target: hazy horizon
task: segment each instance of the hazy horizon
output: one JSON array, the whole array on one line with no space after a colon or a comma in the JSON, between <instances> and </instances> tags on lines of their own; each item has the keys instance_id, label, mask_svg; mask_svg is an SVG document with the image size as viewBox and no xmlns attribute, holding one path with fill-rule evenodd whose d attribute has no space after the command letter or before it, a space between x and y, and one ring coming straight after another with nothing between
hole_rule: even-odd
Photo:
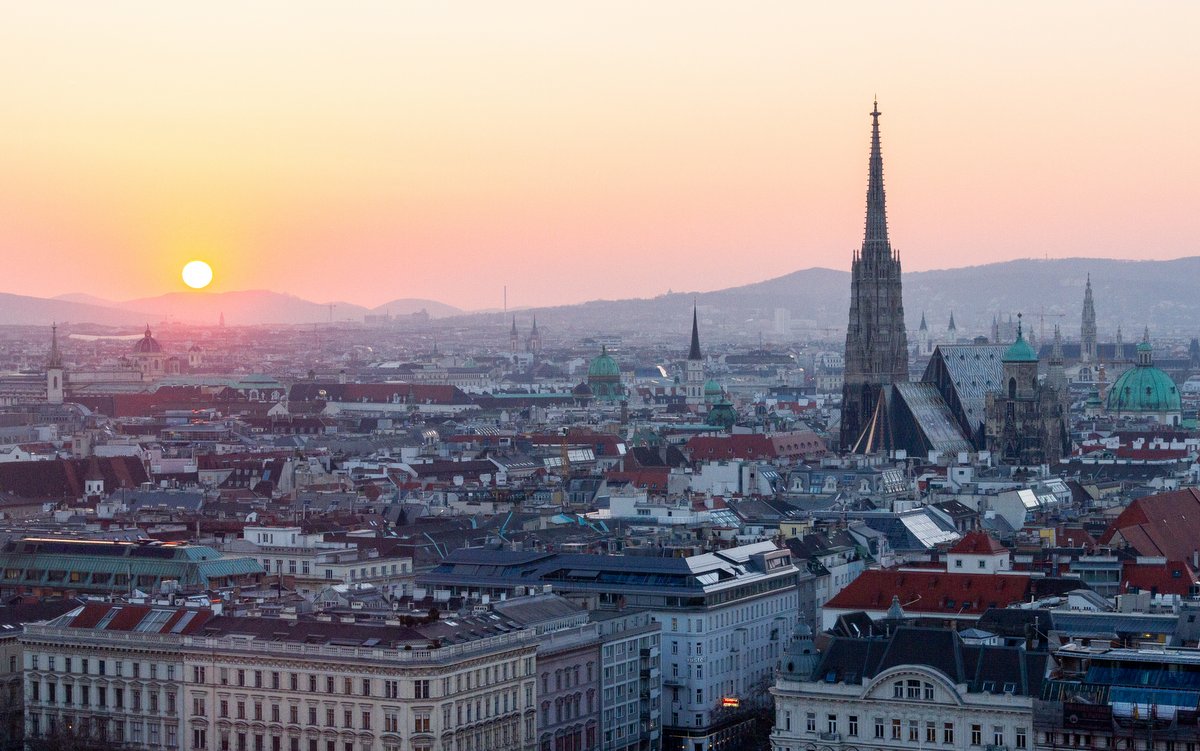
<instances>
[{"instance_id":1,"label":"hazy horizon","mask_svg":"<svg viewBox=\"0 0 1200 751\"><path fill-rule=\"evenodd\" d=\"M264 2L225 13L207 4L127 1L60 9L11 3L0 36L0 73L10 106L0 141L0 251L8 262L4 291L43 297L83 292L119 302L184 290L178 271L187 260L206 259L216 269L212 292L269 289L315 301L346 300L372 307L397 298L429 298L464 309L501 308L504 285L513 308L724 289L816 266L844 271L861 240L872 95L879 98L891 237L908 271L954 268L1017 258L1072 257L1163 259L1195 255L1200 221L1192 205L1200 149L1191 131L1197 116L1191 31L1200 21L1200 5L1182 2L1132 6L1116 2L801 5L769 2L736 9L716 2L638 4L525 2L446 6L367 2L349 8L310 2Z\"/></svg>"}]
</instances>

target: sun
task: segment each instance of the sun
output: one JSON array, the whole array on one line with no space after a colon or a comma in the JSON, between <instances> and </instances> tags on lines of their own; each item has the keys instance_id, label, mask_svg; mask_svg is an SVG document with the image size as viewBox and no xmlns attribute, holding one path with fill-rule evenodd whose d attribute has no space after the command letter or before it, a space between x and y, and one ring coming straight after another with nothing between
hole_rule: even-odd
<instances>
[{"instance_id":1,"label":"sun","mask_svg":"<svg viewBox=\"0 0 1200 751\"><path fill-rule=\"evenodd\" d=\"M213 270L209 264L200 260L194 260L187 263L182 270L182 278L185 284L194 289L201 289L206 287L211 283L213 276Z\"/></svg>"}]
</instances>

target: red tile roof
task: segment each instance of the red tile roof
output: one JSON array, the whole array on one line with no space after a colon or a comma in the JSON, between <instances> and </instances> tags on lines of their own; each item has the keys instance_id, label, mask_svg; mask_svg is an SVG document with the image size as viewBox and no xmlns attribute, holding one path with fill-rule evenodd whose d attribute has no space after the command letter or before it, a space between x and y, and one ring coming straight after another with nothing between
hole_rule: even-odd
<instances>
[{"instance_id":1,"label":"red tile roof","mask_svg":"<svg viewBox=\"0 0 1200 751\"><path fill-rule=\"evenodd\" d=\"M989 555L1006 552L1007 549L987 533L980 531L971 531L948 550L950 554Z\"/></svg>"},{"instance_id":2,"label":"red tile roof","mask_svg":"<svg viewBox=\"0 0 1200 751\"><path fill-rule=\"evenodd\" d=\"M1186 597L1190 595L1191 587L1197 583L1196 573L1183 561L1169 561L1165 564L1151 564L1126 561L1123 566L1121 588L1122 592L1137 590L1162 594L1176 594Z\"/></svg>"},{"instance_id":3,"label":"red tile roof","mask_svg":"<svg viewBox=\"0 0 1200 751\"><path fill-rule=\"evenodd\" d=\"M775 444L769 436L761 434L743 434L724 436L697 436L690 439L684 449L693 461L719 460L747 460L774 459L777 455Z\"/></svg>"},{"instance_id":4,"label":"red tile roof","mask_svg":"<svg viewBox=\"0 0 1200 751\"><path fill-rule=\"evenodd\" d=\"M904 569L873 569L865 571L827 603L824 607L846 610L887 610L894 596L898 596L905 611L910 614L953 615L958 614L978 616L991 607L1003 607L1026 600L1032 578L1021 573L1003 574L952 573L943 570L923 571Z\"/></svg>"},{"instance_id":5,"label":"red tile roof","mask_svg":"<svg viewBox=\"0 0 1200 751\"><path fill-rule=\"evenodd\" d=\"M1171 560L1188 560L1200 546L1200 489L1189 488L1135 499L1110 525L1100 539L1101 544L1117 544L1123 540L1139 554L1145 556L1163 556Z\"/></svg>"}]
</instances>

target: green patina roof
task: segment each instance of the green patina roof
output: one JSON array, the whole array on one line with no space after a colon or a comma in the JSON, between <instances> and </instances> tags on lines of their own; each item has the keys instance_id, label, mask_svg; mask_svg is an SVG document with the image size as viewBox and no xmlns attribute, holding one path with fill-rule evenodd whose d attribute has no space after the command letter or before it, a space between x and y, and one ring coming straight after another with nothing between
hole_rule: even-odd
<instances>
[{"instance_id":1,"label":"green patina roof","mask_svg":"<svg viewBox=\"0 0 1200 751\"><path fill-rule=\"evenodd\" d=\"M1177 412L1181 410L1181 396L1173 380L1162 370L1151 365L1140 364L1121 375L1109 390L1107 397L1107 409L1111 412Z\"/></svg>"},{"instance_id":2,"label":"green patina roof","mask_svg":"<svg viewBox=\"0 0 1200 751\"><path fill-rule=\"evenodd\" d=\"M1033 348L1023 337L1020 325L1018 325L1018 333L1016 341L1006 350L1002 358L1002 362L1038 362L1038 358L1037 354Z\"/></svg>"},{"instance_id":3,"label":"green patina roof","mask_svg":"<svg viewBox=\"0 0 1200 751\"><path fill-rule=\"evenodd\" d=\"M588 379L597 377L608 378L615 377L620 378L620 371L618 366L614 359L606 353L606 349L602 348L602 352L590 362L588 370Z\"/></svg>"}]
</instances>

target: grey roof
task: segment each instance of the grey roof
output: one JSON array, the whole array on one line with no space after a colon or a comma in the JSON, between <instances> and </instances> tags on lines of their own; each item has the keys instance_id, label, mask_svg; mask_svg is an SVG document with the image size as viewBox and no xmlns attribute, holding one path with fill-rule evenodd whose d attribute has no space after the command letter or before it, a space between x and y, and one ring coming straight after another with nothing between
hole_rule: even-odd
<instances>
[{"instance_id":1,"label":"grey roof","mask_svg":"<svg viewBox=\"0 0 1200 751\"><path fill-rule=\"evenodd\" d=\"M940 452L960 452L973 450L973 445L964 435L961 427L953 415L948 405L935 384L907 382L894 384L895 389L913 416L927 442L930 449Z\"/></svg>"},{"instance_id":2,"label":"grey roof","mask_svg":"<svg viewBox=\"0 0 1200 751\"><path fill-rule=\"evenodd\" d=\"M1003 378L1002 357L1008 345L954 345L938 345L922 379L927 382L934 382L934 361L940 359L952 382L958 401L973 427L983 423L985 419L986 394L1001 389Z\"/></svg>"},{"instance_id":3,"label":"grey roof","mask_svg":"<svg viewBox=\"0 0 1200 751\"><path fill-rule=\"evenodd\" d=\"M1006 688L1016 695L1039 695L1048 657L1044 651L1030 652L1017 647L993 645L966 645L955 631L944 629L901 626L889 636L868 638L833 637L812 676L813 680L855 683L900 666L923 666L940 672L956 684L966 684L970 692L1004 693Z\"/></svg>"},{"instance_id":4,"label":"grey roof","mask_svg":"<svg viewBox=\"0 0 1200 751\"><path fill-rule=\"evenodd\" d=\"M497 613L522 626L529 626L579 615L584 612L583 608L556 594L546 593L494 603L493 608Z\"/></svg>"}]
</instances>

